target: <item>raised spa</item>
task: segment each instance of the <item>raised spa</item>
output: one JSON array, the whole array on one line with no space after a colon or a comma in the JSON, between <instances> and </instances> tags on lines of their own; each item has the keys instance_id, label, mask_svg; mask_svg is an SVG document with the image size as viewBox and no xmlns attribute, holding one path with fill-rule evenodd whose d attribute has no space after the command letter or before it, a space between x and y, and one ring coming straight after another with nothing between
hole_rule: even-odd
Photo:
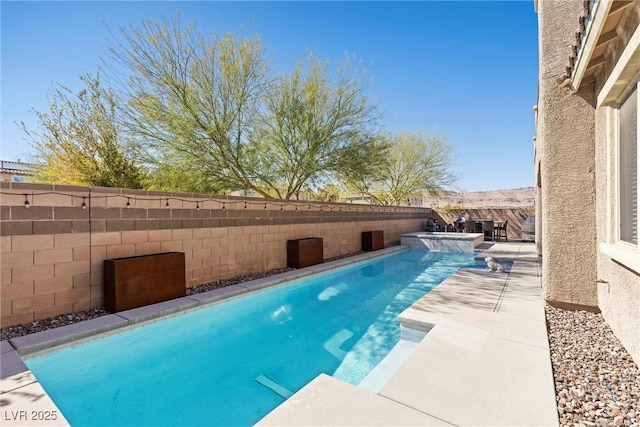
<instances>
[{"instance_id":1,"label":"raised spa","mask_svg":"<svg viewBox=\"0 0 640 427\"><path fill-rule=\"evenodd\" d=\"M407 245L413 249L435 251L457 252L472 253L484 242L484 234L480 233L465 233L443 232L420 232L401 235L401 245Z\"/></svg>"}]
</instances>

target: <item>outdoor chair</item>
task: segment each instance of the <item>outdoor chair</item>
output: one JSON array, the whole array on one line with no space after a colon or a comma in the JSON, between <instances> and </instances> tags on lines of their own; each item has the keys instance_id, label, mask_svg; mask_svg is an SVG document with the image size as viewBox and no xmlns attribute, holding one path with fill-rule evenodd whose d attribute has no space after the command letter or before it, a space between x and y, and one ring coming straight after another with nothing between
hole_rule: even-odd
<instances>
[{"instance_id":1,"label":"outdoor chair","mask_svg":"<svg viewBox=\"0 0 640 427\"><path fill-rule=\"evenodd\" d=\"M476 222L473 220L467 220L467 221L463 223L463 231L467 233L474 233L476 228Z\"/></svg>"},{"instance_id":2,"label":"outdoor chair","mask_svg":"<svg viewBox=\"0 0 640 427\"><path fill-rule=\"evenodd\" d=\"M501 238L504 237L505 241L508 241L507 233L507 229L508 219L501 223L503 224L498 224L495 228L495 233L494 237L496 241L500 241Z\"/></svg>"},{"instance_id":3,"label":"outdoor chair","mask_svg":"<svg viewBox=\"0 0 640 427\"><path fill-rule=\"evenodd\" d=\"M484 240L488 240L492 241L495 240L494 237L495 232L494 221L490 220L491 221L483 221L482 224L482 231L484 235Z\"/></svg>"}]
</instances>

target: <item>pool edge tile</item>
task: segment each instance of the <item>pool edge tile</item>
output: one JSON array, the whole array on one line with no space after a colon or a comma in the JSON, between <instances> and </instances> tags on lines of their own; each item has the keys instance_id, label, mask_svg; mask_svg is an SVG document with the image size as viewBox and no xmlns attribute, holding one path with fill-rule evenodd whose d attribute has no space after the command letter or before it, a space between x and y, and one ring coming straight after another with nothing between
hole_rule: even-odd
<instances>
[{"instance_id":1,"label":"pool edge tile","mask_svg":"<svg viewBox=\"0 0 640 427\"><path fill-rule=\"evenodd\" d=\"M11 345L8 340L4 340L0 342L0 354L16 350Z\"/></svg>"},{"instance_id":2,"label":"pool edge tile","mask_svg":"<svg viewBox=\"0 0 640 427\"><path fill-rule=\"evenodd\" d=\"M161 317L186 310L199 304L198 301L189 297L183 297L154 304L144 306L116 313L116 315L126 319L130 325Z\"/></svg>"},{"instance_id":3,"label":"pool edge tile","mask_svg":"<svg viewBox=\"0 0 640 427\"><path fill-rule=\"evenodd\" d=\"M247 292L246 288L239 285L231 285L209 291L188 295L187 298L192 300L197 301L198 305L204 305L221 301L232 298L232 297L243 294Z\"/></svg>"},{"instance_id":4,"label":"pool edge tile","mask_svg":"<svg viewBox=\"0 0 640 427\"><path fill-rule=\"evenodd\" d=\"M9 341L12 346L16 348L17 353L22 356L31 353L43 350L100 333L126 326L129 322L125 319L115 314L112 314L60 327L10 339Z\"/></svg>"},{"instance_id":5,"label":"pool edge tile","mask_svg":"<svg viewBox=\"0 0 640 427\"><path fill-rule=\"evenodd\" d=\"M0 361L0 379L3 380L18 374L20 374L30 370L28 368L24 363L16 351L12 349L13 351L3 352Z\"/></svg>"},{"instance_id":6,"label":"pool edge tile","mask_svg":"<svg viewBox=\"0 0 640 427\"><path fill-rule=\"evenodd\" d=\"M236 285L243 288L248 292L267 288L272 287L285 282L287 280L279 275L274 275L276 276L272 276L256 279ZM282 274L287 274L286 272Z\"/></svg>"}]
</instances>

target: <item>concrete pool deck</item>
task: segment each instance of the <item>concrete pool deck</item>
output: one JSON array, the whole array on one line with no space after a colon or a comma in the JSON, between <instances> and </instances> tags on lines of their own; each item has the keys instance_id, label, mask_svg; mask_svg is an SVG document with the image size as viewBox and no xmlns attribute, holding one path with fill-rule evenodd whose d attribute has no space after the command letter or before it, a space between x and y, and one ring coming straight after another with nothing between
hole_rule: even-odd
<instances>
[{"instance_id":1,"label":"concrete pool deck","mask_svg":"<svg viewBox=\"0 0 640 427\"><path fill-rule=\"evenodd\" d=\"M553 381L535 244L517 243L485 244L482 256L490 255L499 260L515 260L510 274L476 270L461 270L398 316L403 324L428 331L424 339L415 345L412 352L386 374L384 383L378 385L375 392L347 384L326 375L319 376L260 421L259 425L558 425ZM54 345L61 345L97 332L111 333L168 315L196 309L204 305L327 270L404 249L397 247L364 254L179 299L103 317L2 342L2 376L0 393L2 425L69 425L18 356L43 350ZM29 418L33 413L57 411L57 420L37 420Z\"/></svg>"},{"instance_id":2,"label":"concrete pool deck","mask_svg":"<svg viewBox=\"0 0 640 427\"><path fill-rule=\"evenodd\" d=\"M482 254L514 261L510 274L468 269L459 271L402 313L399 318L402 323L429 330L425 337L376 394L344 383L325 375L319 376L260 421L259 426L346 425L412 425L543 426L558 425L554 385L535 245L517 242L493 244Z\"/></svg>"}]
</instances>

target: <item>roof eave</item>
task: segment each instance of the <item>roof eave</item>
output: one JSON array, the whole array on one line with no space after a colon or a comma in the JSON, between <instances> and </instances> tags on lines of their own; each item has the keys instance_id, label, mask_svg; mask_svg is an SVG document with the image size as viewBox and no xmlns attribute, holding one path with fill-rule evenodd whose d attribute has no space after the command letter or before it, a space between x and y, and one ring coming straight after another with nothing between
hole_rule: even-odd
<instances>
[{"instance_id":1,"label":"roof eave","mask_svg":"<svg viewBox=\"0 0 640 427\"><path fill-rule=\"evenodd\" d=\"M570 85L573 91L577 91L582 84L587 69L591 68L591 61L593 53L598 44L599 39L605 24L608 15L614 0L599 0L595 2L590 18L585 30L585 35L582 40L582 45L578 52L570 79Z\"/></svg>"}]
</instances>

